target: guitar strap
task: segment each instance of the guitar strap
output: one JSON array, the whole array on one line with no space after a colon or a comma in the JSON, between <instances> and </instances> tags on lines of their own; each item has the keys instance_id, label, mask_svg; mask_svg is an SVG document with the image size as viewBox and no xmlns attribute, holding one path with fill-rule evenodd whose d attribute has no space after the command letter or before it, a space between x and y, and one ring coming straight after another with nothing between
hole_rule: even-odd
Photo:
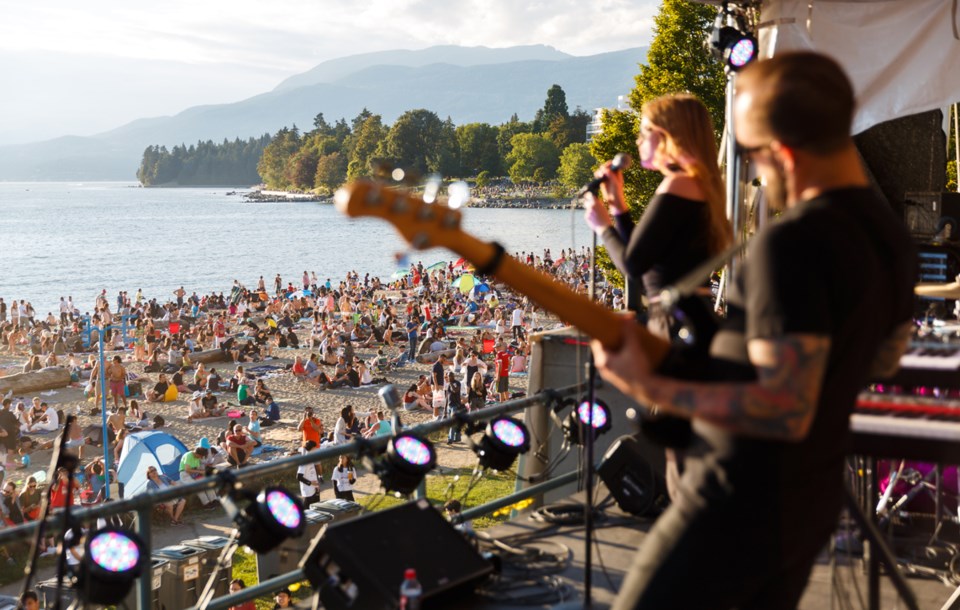
<instances>
[{"instance_id":1,"label":"guitar strap","mask_svg":"<svg viewBox=\"0 0 960 610\"><path fill-rule=\"evenodd\" d=\"M710 277L715 270L723 266L736 255L745 249L752 237L742 240L732 245L693 269L673 284L665 288L655 297L651 299L651 303L658 303L665 309L670 310L683 298L694 295Z\"/></svg>"}]
</instances>

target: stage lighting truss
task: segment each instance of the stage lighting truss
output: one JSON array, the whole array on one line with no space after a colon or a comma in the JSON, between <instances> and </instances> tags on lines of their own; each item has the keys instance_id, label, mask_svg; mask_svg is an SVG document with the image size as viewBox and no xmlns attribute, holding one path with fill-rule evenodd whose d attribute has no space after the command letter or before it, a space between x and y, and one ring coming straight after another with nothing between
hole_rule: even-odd
<instances>
[{"instance_id":1,"label":"stage lighting truss","mask_svg":"<svg viewBox=\"0 0 960 610\"><path fill-rule=\"evenodd\" d=\"M300 498L277 486L265 488L255 495L235 486L221 497L221 503L235 523L237 532L237 544L246 546L258 553L267 553L287 539L301 536L305 528L305 518L304 509ZM246 507L240 508L237 503L247 501Z\"/></svg>"},{"instance_id":2,"label":"stage lighting truss","mask_svg":"<svg viewBox=\"0 0 960 610\"><path fill-rule=\"evenodd\" d=\"M77 594L84 603L108 605L117 603L126 597L135 581L140 575L145 558L143 543L135 533L113 527L108 527L99 530L87 537L84 555L80 565L77 584Z\"/></svg>"},{"instance_id":3,"label":"stage lighting truss","mask_svg":"<svg viewBox=\"0 0 960 610\"><path fill-rule=\"evenodd\" d=\"M480 441L474 448L482 467L500 471L507 470L514 462L518 455L528 452L530 448L530 434L526 426L518 420L508 417L497 417L489 422Z\"/></svg>"},{"instance_id":4,"label":"stage lighting truss","mask_svg":"<svg viewBox=\"0 0 960 610\"><path fill-rule=\"evenodd\" d=\"M590 400L580 399L574 402L573 408L563 424L563 430L569 443L575 445L583 444L585 430L591 429L595 438L611 429L612 423L612 418L610 409L603 401L595 400L592 405L592 410Z\"/></svg>"},{"instance_id":5,"label":"stage lighting truss","mask_svg":"<svg viewBox=\"0 0 960 610\"><path fill-rule=\"evenodd\" d=\"M376 471L384 488L388 492L394 492L404 495L409 495L420 485L427 473L436 466L436 452L431 442L411 433L401 433L390 440L383 458L377 466Z\"/></svg>"},{"instance_id":6,"label":"stage lighting truss","mask_svg":"<svg viewBox=\"0 0 960 610\"><path fill-rule=\"evenodd\" d=\"M756 37L752 33L752 28L748 25L751 21L747 15L748 8L743 8L725 2L720 10L716 19L709 43L711 49L716 56L723 61L725 70L729 72L735 72L743 68L757 57L758 51L758 45Z\"/></svg>"}]
</instances>

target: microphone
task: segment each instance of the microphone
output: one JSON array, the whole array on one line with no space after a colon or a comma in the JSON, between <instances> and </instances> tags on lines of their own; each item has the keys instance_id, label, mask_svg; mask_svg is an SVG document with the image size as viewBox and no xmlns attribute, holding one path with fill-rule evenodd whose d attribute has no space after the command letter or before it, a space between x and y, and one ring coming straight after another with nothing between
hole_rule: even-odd
<instances>
[{"instance_id":1,"label":"microphone","mask_svg":"<svg viewBox=\"0 0 960 610\"><path fill-rule=\"evenodd\" d=\"M395 385L393 384L387 384L378 391L378 395L385 408L392 412L391 423L392 433L394 436L399 433L402 423L400 419L400 415L402 399Z\"/></svg>"},{"instance_id":2,"label":"microphone","mask_svg":"<svg viewBox=\"0 0 960 610\"><path fill-rule=\"evenodd\" d=\"M378 395L385 408L386 408L392 412L398 409L401 405L401 397L395 385L391 384L387 384L379 390Z\"/></svg>"},{"instance_id":3,"label":"microphone","mask_svg":"<svg viewBox=\"0 0 960 610\"><path fill-rule=\"evenodd\" d=\"M632 157L626 153L617 153L613 159L610 168L612 171L619 172L628 169L632 162ZM604 182L605 178L594 178L577 192L577 198L582 197L588 193L591 193L596 196L598 194L600 185Z\"/></svg>"}]
</instances>

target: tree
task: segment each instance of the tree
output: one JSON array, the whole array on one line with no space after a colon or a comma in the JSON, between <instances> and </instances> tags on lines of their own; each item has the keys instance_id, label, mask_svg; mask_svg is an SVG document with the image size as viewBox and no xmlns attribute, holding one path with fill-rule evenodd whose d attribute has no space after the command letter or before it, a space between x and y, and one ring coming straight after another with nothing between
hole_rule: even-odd
<instances>
[{"instance_id":1,"label":"tree","mask_svg":"<svg viewBox=\"0 0 960 610\"><path fill-rule=\"evenodd\" d=\"M583 110L578 108L572 115L562 116L556 116L547 127L545 135L561 150L565 149L569 145L575 143L584 143L586 140L586 130L587 126L591 120L591 116Z\"/></svg>"},{"instance_id":2,"label":"tree","mask_svg":"<svg viewBox=\"0 0 960 610\"><path fill-rule=\"evenodd\" d=\"M519 121L517 115L513 114L508 122L499 126L498 130L497 141L501 167L504 168L510 167L507 159L512 149L511 141L514 136L521 133L528 133L532 132L532 124Z\"/></svg>"},{"instance_id":3,"label":"tree","mask_svg":"<svg viewBox=\"0 0 960 610\"><path fill-rule=\"evenodd\" d=\"M636 78L636 86L627 97L634 112L605 110L602 115L602 131L591 140L590 149L595 158L602 160L611 159L617 152L634 151L638 127L638 114L644 103L665 94L689 91L699 97L710 111L718 136L722 132L723 122L725 78L721 64L709 53L704 44L716 16L716 7L680 0L663 0L660 11L655 19L654 38L647 53L647 64L642 66ZM625 196L634 218L639 216L654 193L661 177L657 173L643 170L636 164L624 173ZM613 281L623 281L602 249L598 253L598 262Z\"/></svg>"},{"instance_id":4,"label":"tree","mask_svg":"<svg viewBox=\"0 0 960 610\"><path fill-rule=\"evenodd\" d=\"M500 158L497 137L499 132L497 128L485 123L472 123L456 127L456 135L460 150L460 156L461 176L475 176L484 171L497 176L500 171Z\"/></svg>"},{"instance_id":5,"label":"tree","mask_svg":"<svg viewBox=\"0 0 960 610\"><path fill-rule=\"evenodd\" d=\"M549 125L558 117L568 117L568 111L565 93L559 85L555 84L548 89L546 99L543 108L537 111L533 124L533 132L540 133L546 130Z\"/></svg>"},{"instance_id":6,"label":"tree","mask_svg":"<svg viewBox=\"0 0 960 610\"><path fill-rule=\"evenodd\" d=\"M592 178L594 169L597 165L597 161L590 152L589 146L584 143L575 143L568 146L561 154L558 175L560 183L574 191Z\"/></svg>"},{"instance_id":7,"label":"tree","mask_svg":"<svg viewBox=\"0 0 960 610\"><path fill-rule=\"evenodd\" d=\"M264 150L257 167L258 172L269 188L285 189L290 184L287 172L287 164L289 160L299 149L300 143L298 134L294 125L293 130L285 127L278 131L271 142Z\"/></svg>"},{"instance_id":8,"label":"tree","mask_svg":"<svg viewBox=\"0 0 960 610\"><path fill-rule=\"evenodd\" d=\"M556 146L543 136L529 133L522 133L514 136L511 141L511 151L507 158L509 165L509 176L514 183L528 180L545 181L555 177L559 162L559 152Z\"/></svg>"},{"instance_id":9,"label":"tree","mask_svg":"<svg viewBox=\"0 0 960 610\"><path fill-rule=\"evenodd\" d=\"M406 111L396 120L378 149L378 154L390 160L393 164L406 170L414 170L422 174L441 170L441 146L445 128L444 124L435 113L424 109Z\"/></svg>"},{"instance_id":10,"label":"tree","mask_svg":"<svg viewBox=\"0 0 960 610\"><path fill-rule=\"evenodd\" d=\"M316 150L311 148L302 148L295 153L290 157L287 167L287 181L289 185L296 189L306 191L314 188L314 178L317 172L317 167L319 156Z\"/></svg>"},{"instance_id":11,"label":"tree","mask_svg":"<svg viewBox=\"0 0 960 610\"><path fill-rule=\"evenodd\" d=\"M641 67L636 79L637 86L631 91L628 97L631 107L639 111L644 103L665 94L687 92L694 94L705 104L710 112L719 138L724 122L725 78L722 65L705 46L704 42L712 29L717 10L713 6L681 0L663 0L660 11L655 19L654 38L647 53L647 64Z\"/></svg>"},{"instance_id":12,"label":"tree","mask_svg":"<svg viewBox=\"0 0 960 610\"><path fill-rule=\"evenodd\" d=\"M354 128L350 141L347 175L348 179L353 179L371 174L370 162L380 142L385 138L388 132L387 128L382 123L381 115L372 115L364 109L367 117Z\"/></svg>"},{"instance_id":13,"label":"tree","mask_svg":"<svg viewBox=\"0 0 960 610\"><path fill-rule=\"evenodd\" d=\"M347 175L347 163L346 156L340 152L335 152L322 156L318 160L314 180L315 186L326 189L328 192L332 192L345 182Z\"/></svg>"}]
</instances>

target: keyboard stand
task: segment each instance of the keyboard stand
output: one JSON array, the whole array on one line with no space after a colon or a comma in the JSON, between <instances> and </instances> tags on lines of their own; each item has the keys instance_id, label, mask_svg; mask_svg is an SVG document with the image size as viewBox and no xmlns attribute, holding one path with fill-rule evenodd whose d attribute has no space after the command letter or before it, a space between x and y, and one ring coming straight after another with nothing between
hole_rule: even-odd
<instances>
[{"instance_id":1,"label":"keyboard stand","mask_svg":"<svg viewBox=\"0 0 960 610\"><path fill-rule=\"evenodd\" d=\"M868 519L848 486L845 490L845 500L849 514L853 517L864 543L864 558L867 563L868 573L868 609L873 610L880 610L880 565L881 561L887 568L888 574L898 594L909 610L920 610L916 597L903 575L893 554L872 519ZM867 476L871 482L875 477L873 460L868 460ZM872 497L873 485L868 483L868 498Z\"/></svg>"}]
</instances>

